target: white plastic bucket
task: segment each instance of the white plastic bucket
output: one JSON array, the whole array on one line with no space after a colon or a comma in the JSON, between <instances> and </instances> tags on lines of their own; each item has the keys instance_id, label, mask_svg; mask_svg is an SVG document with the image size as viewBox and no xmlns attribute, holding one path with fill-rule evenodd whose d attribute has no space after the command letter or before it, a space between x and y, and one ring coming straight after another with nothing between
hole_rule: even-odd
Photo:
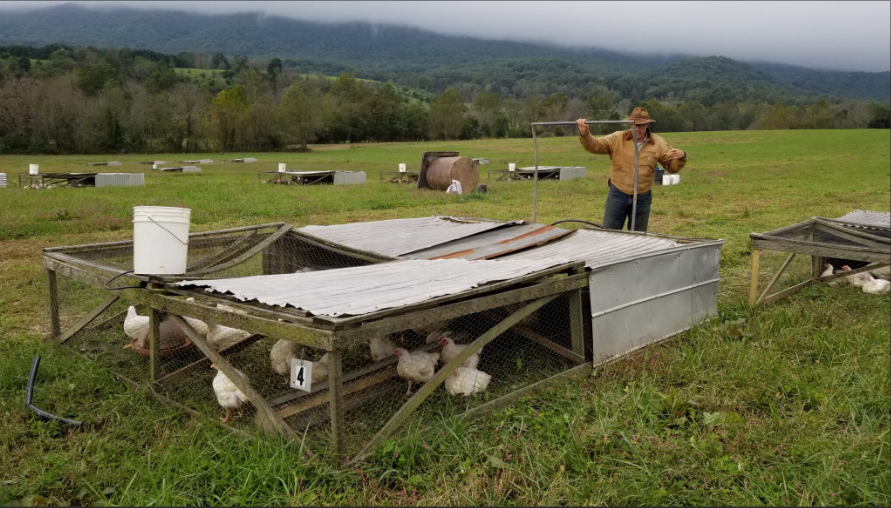
<instances>
[{"instance_id":1,"label":"white plastic bucket","mask_svg":"<svg viewBox=\"0 0 891 508\"><path fill-rule=\"evenodd\" d=\"M286 163L278 163L278 172L286 172Z\"/></svg>"},{"instance_id":2,"label":"white plastic bucket","mask_svg":"<svg viewBox=\"0 0 891 508\"><path fill-rule=\"evenodd\" d=\"M672 184L679 184L680 182L680 175L678 174L675 174L671 175L672 180Z\"/></svg>"},{"instance_id":3,"label":"white plastic bucket","mask_svg":"<svg viewBox=\"0 0 891 508\"><path fill-rule=\"evenodd\" d=\"M30 164L29 167L29 174L32 175L37 175L39 171L39 165L37 164Z\"/></svg>"},{"instance_id":4,"label":"white plastic bucket","mask_svg":"<svg viewBox=\"0 0 891 508\"><path fill-rule=\"evenodd\" d=\"M399 172L406 172L407 168L405 163L400 163L398 168L399 170Z\"/></svg>"},{"instance_id":5,"label":"white plastic bucket","mask_svg":"<svg viewBox=\"0 0 891 508\"><path fill-rule=\"evenodd\" d=\"M508 170L512 172L516 170L516 164L514 163L509 163L508 168Z\"/></svg>"},{"instance_id":6,"label":"white plastic bucket","mask_svg":"<svg viewBox=\"0 0 891 508\"><path fill-rule=\"evenodd\" d=\"M134 274L178 275L185 273L187 264L190 218L191 209L175 207L143 206L134 208Z\"/></svg>"}]
</instances>

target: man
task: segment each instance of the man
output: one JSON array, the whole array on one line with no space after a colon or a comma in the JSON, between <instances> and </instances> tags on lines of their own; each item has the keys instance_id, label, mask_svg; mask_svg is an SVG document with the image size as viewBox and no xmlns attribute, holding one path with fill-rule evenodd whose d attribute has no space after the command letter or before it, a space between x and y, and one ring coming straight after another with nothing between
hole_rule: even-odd
<instances>
[{"instance_id":1,"label":"man","mask_svg":"<svg viewBox=\"0 0 891 508\"><path fill-rule=\"evenodd\" d=\"M677 173L686 164L686 153L668 146L662 138L650 132L649 124L656 122L650 118L647 109L636 107L628 119L635 123L630 129L613 133L599 138L593 138L583 118L577 121L581 144L588 152L609 155L611 159L610 177L608 181L609 189L602 225L606 229L623 229L626 221L630 230L634 188L635 154L634 141L631 128L635 129L639 148L638 195L634 230L646 232L652 196L651 191L657 163L670 173Z\"/></svg>"}]
</instances>

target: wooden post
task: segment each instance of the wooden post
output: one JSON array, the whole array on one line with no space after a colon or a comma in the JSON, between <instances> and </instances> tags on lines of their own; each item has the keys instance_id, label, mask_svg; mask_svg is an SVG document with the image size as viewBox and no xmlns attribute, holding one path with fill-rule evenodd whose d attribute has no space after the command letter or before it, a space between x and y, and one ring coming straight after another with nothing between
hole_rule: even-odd
<instances>
[{"instance_id":1,"label":"wooden post","mask_svg":"<svg viewBox=\"0 0 891 508\"><path fill-rule=\"evenodd\" d=\"M757 297L758 277L759 271L759 257L760 251L757 249L752 249L752 257L751 278L749 296L749 304L752 308L756 305Z\"/></svg>"},{"instance_id":2,"label":"wooden post","mask_svg":"<svg viewBox=\"0 0 891 508\"><path fill-rule=\"evenodd\" d=\"M328 384L328 389L332 452L333 460L336 465L343 452L343 386L342 363L342 354L338 349L327 352L328 358L329 377Z\"/></svg>"},{"instance_id":3,"label":"wooden post","mask_svg":"<svg viewBox=\"0 0 891 508\"><path fill-rule=\"evenodd\" d=\"M266 422L270 428L274 429L287 440L292 440L299 446L302 440L276 413L256 390L238 374L230 363L207 343L205 339L192 328L182 317L171 314L170 317L192 341L229 379L245 396L257 410L258 416ZM309 455L313 455L311 451L304 447Z\"/></svg>"},{"instance_id":4,"label":"wooden post","mask_svg":"<svg viewBox=\"0 0 891 508\"><path fill-rule=\"evenodd\" d=\"M783 273L784 273L788 266L795 257L797 253L791 253L783 263L778 271L775 275L771 280L761 295L756 301L756 305L761 303L765 298Z\"/></svg>"},{"instance_id":5,"label":"wooden post","mask_svg":"<svg viewBox=\"0 0 891 508\"><path fill-rule=\"evenodd\" d=\"M582 289L576 289L570 293L569 298L570 323L571 333L571 341L573 351L584 359L585 355L584 330L584 323L585 315L582 311Z\"/></svg>"},{"instance_id":6,"label":"wooden post","mask_svg":"<svg viewBox=\"0 0 891 508\"><path fill-rule=\"evenodd\" d=\"M62 335L58 337L59 343L64 343L85 327L115 302L116 302L119 297L115 295L111 295L69 329Z\"/></svg>"},{"instance_id":7,"label":"wooden post","mask_svg":"<svg viewBox=\"0 0 891 508\"><path fill-rule=\"evenodd\" d=\"M151 384L155 383L158 372L158 364L160 357L160 312L153 308L149 308L149 339L150 361L150 380Z\"/></svg>"},{"instance_id":8,"label":"wooden post","mask_svg":"<svg viewBox=\"0 0 891 508\"><path fill-rule=\"evenodd\" d=\"M46 267L45 271L47 280L47 309L49 318L50 334L50 338L55 339L61 334L58 295L58 290L56 272Z\"/></svg>"},{"instance_id":9,"label":"wooden post","mask_svg":"<svg viewBox=\"0 0 891 508\"><path fill-rule=\"evenodd\" d=\"M376 445L391 435L432 392L467 359L504 332L560 295L551 295L531 302L509 316L469 344L449 362L441 367L430 380L425 383L391 418L363 448L356 456L354 461L362 461Z\"/></svg>"}]
</instances>

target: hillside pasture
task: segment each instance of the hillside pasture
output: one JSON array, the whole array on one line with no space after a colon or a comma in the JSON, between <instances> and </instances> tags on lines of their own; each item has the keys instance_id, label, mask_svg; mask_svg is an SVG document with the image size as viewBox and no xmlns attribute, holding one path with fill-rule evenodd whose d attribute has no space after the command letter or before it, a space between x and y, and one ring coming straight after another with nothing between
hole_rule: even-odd
<instances>
[{"instance_id":1,"label":"hillside pasture","mask_svg":"<svg viewBox=\"0 0 891 508\"><path fill-rule=\"evenodd\" d=\"M583 379L566 380L477 421L414 422L383 443L369 461L342 469L332 467L323 453L312 459L274 439L248 440L228 432L214 421L195 418L118 383L105 366L85 361L65 347L48 343L40 248L131 239L133 206L184 206L192 209L192 232L280 221L298 226L442 215L531 220L533 183L487 180L487 170L534 165L531 139L322 146L309 153L263 153L66 156L0 155L0 168L13 186L0 191L0 429L0 503L214 505L330 504L485 505L888 505L891 501L891 392L891 298L864 294L859 288L815 285L773 305L752 310L746 306L750 260L748 236L816 216L837 217L854 209L891 210L891 139L887 130L809 131L678 132L664 137L690 156L679 186L655 187L649 231L671 235L724 239L719 282L719 316L665 343L634 354ZM576 218L600 223L607 191L608 157L587 154L573 136L539 138L539 164L588 167L585 180L539 182L536 223ZM488 193L456 196L383 181L377 177L403 163L417 170L423 152L442 149L491 160L480 172ZM31 162L40 164L41 172L145 172L146 187L23 189L13 185ZM258 183L257 171L274 171L281 161L291 170L366 170L367 184L356 186L282 186ZM24 389L33 356L43 357L34 404L50 412L84 421L82 430L39 420L23 405ZM213 158L198 174L155 172L135 161ZM764 255L762 275L765 284L784 256ZM120 160L123 166L88 168L85 162ZM803 260L782 283L792 284L805 268ZM257 157L256 164L221 163L234 157ZM421 435L417 430L432 423L437 431Z\"/></svg>"}]
</instances>

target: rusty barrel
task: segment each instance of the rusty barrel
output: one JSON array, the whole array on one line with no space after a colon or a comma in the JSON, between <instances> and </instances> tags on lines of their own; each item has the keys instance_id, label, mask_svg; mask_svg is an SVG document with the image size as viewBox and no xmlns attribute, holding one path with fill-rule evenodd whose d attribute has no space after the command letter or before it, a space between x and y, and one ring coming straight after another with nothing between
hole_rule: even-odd
<instances>
[{"instance_id":1,"label":"rusty barrel","mask_svg":"<svg viewBox=\"0 0 891 508\"><path fill-rule=\"evenodd\" d=\"M452 184L452 180L456 180L460 182L462 187L462 193L466 194L472 192L477 186L479 179L479 170L478 165L472 158L466 157L441 157L430 162L426 172L426 179L429 189L444 191Z\"/></svg>"}]
</instances>

